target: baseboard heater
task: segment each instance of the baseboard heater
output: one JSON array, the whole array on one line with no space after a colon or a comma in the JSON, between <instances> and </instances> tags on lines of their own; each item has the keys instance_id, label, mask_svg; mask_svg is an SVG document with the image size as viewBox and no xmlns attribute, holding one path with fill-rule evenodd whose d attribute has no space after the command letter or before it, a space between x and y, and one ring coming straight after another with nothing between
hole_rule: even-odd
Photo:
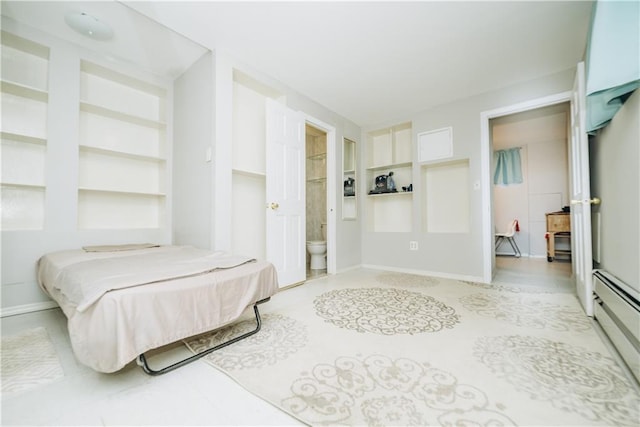
<instances>
[{"instance_id":1,"label":"baseboard heater","mask_svg":"<svg viewBox=\"0 0 640 427\"><path fill-rule=\"evenodd\" d=\"M640 293L613 275L603 270L595 270L593 274L594 280L595 305L594 316L605 332L638 382L640 382Z\"/></svg>"}]
</instances>

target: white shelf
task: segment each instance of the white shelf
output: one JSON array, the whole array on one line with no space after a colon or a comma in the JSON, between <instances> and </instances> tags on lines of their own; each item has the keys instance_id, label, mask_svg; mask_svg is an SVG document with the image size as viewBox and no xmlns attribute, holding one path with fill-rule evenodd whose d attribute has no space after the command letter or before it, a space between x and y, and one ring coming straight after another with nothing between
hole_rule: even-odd
<instances>
[{"instance_id":1,"label":"white shelf","mask_svg":"<svg viewBox=\"0 0 640 427\"><path fill-rule=\"evenodd\" d=\"M395 197L399 196L412 195L413 193L414 192L402 191L397 191L399 192L383 193L378 193L368 194L370 193L366 194L371 197Z\"/></svg>"},{"instance_id":2,"label":"white shelf","mask_svg":"<svg viewBox=\"0 0 640 427\"><path fill-rule=\"evenodd\" d=\"M407 187L413 183L412 142L412 131L411 122L398 125L368 133L367 144L366 183L366 220L367 230L371 232L408 232L412 231L413 192L401 191L402 187ZM393 171L393 179L397 192L368 194L375 184L377 175L387 175Z\"/></svg>"},{"instance_id":3,"label":"white shelf","mask_svg":"<svg viewBox=\"0 0 640 427\"><path fill-rule=\"evenodd\" d=\"M23 143L39 145L46 145L47 140L43 138L8 132L0 132L0 138L3 140L9 140Z\"/></svg>"},{"instance_id":4,"label":"white shelf","mask_svg":"<svg viewBox=\"0 0 640 427\"><path fill-rule=\"evenodd\" d=\"M0 83L0 88L3 93L30 99L35 101L44 102L48 102L48 92L44 90L37 88L10 81L2 80Z\"/></svg>"},{"instance_id":5,"label":"white shelf","mask_svg":"<svg viewBox=\"0 0 640 427\"><path fill-rule=\"evenodd\" d=\"M2 69L2 80L18 86L28 88L39 92L46 93L48 86L48 67L49 49L46 47L14 35L3 30L1 39L2 43L1 55Z\"/></svg>"},{"instance_id":6,"label":"white shelf","mask_svg":"<svg viewBox=\"0 0 640 427\"><path fill-rule=\"evenodd\" d=\"M261 171L253 171L238 169L232 169L232 173L237 175L250 177L255 178L262 178L262 179L266 178L266 173Z\"/></svg>"},{"instance_id":7,"label":"white shelf","mask_svg":"<svg viewBox=\"0 0 640 427\"><path fill-rule=\"evenodd\" d=\"M90 190L80 190L78 194L78 229L153 229L160 228L164 222L164 212L165 198L161 196L122 192L104 191L88 189Z\"/></svg>"},{"instance_id":8,"label":"white shelf","mask_svg":"<svg viewBox=\"0 0 640 427\"><path fill-rule=\"evenodd\" d=\"M125 121L136 125L159 129L163 129L167 126L164 122L153 120L140 116L115 110L98 105L89 103L85 101L81 101L80 106L81 111L98 115L121 121Z\"/></svg>"},{"instance_id":9,"label":"white shelf","mask_svg":"<svg viewBox=\"0 0 640 427\"><path fill-rule=\"evenodd\" d=\"M390 170L395 169L412 167L412 162L402 162L404 163L388 164L384 165L367 167L366 170L369 171L377 171Z\"/></svg>"},{"instance_id":10,"label":"white shelf","mask_svg":"<svg viewBox=\"0 0 640 427\"><path fill-rule=\"evenodd\" d=\"M165 163L166 159L159 157L155 156L151 156L109 149L96 147L87 145L80 145L80 151L91 152L104 155L124 158L125 159L139 160L146 161L161 163Z\"/></svg>"},{"instance_id":11,"label":"white shelf","mask_svg":"<svg viewBox=\"0 0 640 427\"><path fill-rule=\"evenodd\" d=\"M113 189L90 188L86 187L79 187L78 190L79 192L92 193L99 193L117 195L141 196L159 198L163 198L167 195L163 193L159 193L136 191L129 191Z\"/></svg>"},{"instance_id":12,"label":"white shelf","mask_svg":"<svg viewBox=\"0 0 640 427\"><path fill-rule=\"evenodd\" d=\"M342 146L343 150L343 182L350 178L355 180L353 181L355 195L344 195L344 186L342 190L342 220L355 220L357 217L357 199L356 195L362 190L358 184L359 178L356 173L357 157L356 142L344 137Z\"/></svg>"},{"instance_id":13,"label":"white shelf","mask_svg":"<svg viewBox=\"0 0 640 427\"><path fill-rule=\"evenodd\" d=\"M79 168L78 175L78 227L82 229L120 229L159 228L163 225L166 208L167 162L164 155L166 125L164 107L167 91L163 88L82 60L80 78Z\"/></svg>"},{"instance_id":14,"label":"white shelf","mask_svg":"<svg viewBox=\"0 0 640 427\"><path fill-rule=\"evenodd\" d=\"M0 185L3 187L11 188L16 189L37 190L40 191L40 190L44 190L46 189L45 185L33 184L29 184L13 182L2 182Z\"/></svg>"},{"instance_id":15,"label":"white shelf","mask_svg":"<svg viewBox=\"0 0 640 427\"><path fill-rule=\"evenodd\" d=\"M2 119L0 126L2 161L0 182L2 187L2 220L0 228L4 230L42 230L44 226L46 185L45 178L45 165L47 145L47 121L49 96L47 91L48 81L48 48L3 31L2 36L2 78L0 83Z\"/></svg>"},{"instance_id":16,"label":"white shelf","mask_svg":"<svg viewBox=\"0 0 640 427\"><path fill-rule=\"evenodd\" d=\"M2 132L8 134L21 135L28 138L46 139L47 131L47 125L48 93L3 82L2 83L2 119L1 128Z\"/></svg>"},{"instance_id":17,"label":"white shelf","mask_svg":"<svg viewBox=\"0 0 640 427\"><path fill-rule=\"evenodd\" d=\"M81 103L102 108L108 111L114 111L126 116L154 123L163 123L165 119L166 90L155 85L89 62L81 61L80 83Z\"/></svg>"}]
</instances>

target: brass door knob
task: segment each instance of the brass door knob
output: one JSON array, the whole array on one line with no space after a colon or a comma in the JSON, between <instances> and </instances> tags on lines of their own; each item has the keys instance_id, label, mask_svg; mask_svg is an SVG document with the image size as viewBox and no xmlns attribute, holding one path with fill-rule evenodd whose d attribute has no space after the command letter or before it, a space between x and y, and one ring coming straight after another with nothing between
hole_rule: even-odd
<instances>
[{"instance_id":1,"label":"brass door knob","mask_svg":"<svg viewBox=\"0 0 640 427\"><path fill-rule=\"evenodd\" d=\"M277 210L279 208L279 204L275 202L271 202L269 205L269 208L273 210Z\"/></svg>"},{"instance_id":2,"label":"brass door knob","mask_svg":"<svg viewBox=\"0 0 640 427\"><path fill-rule=\"evenodd\" d=\"M594 205L598 205L601 203L601 199L597 198L599 197L594 197L594 198L587 200L588 199L582 200L571 200L571 205L574 205L584 203L589 203Z\"/></svg>"}]
</instances>

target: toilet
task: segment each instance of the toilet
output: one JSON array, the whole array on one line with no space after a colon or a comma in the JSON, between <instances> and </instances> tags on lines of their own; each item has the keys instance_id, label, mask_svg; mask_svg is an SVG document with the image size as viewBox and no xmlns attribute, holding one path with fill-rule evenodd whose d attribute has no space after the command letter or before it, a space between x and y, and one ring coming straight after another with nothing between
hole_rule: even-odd
<instances>
[{"instance_id":1,"label":"toilet","mask_svg":"<svg viewBox=\"0 0 640 427\"><path fill-rule=\"evenodd\" d=\"M322 237L326 240L318 241L307 241L307 250L311 257L310 264L310 269L317 270L326 269L326 254L327 250L326 239L326 223L322 223L321 225Z\"/></svg>"}]
</instances>

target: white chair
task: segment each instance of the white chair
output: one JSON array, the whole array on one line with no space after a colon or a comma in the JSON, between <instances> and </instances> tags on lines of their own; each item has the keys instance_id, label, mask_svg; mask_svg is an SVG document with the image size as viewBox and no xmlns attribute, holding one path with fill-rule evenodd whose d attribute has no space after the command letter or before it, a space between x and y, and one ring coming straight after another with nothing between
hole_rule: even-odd
<instances>
[{"instance_id":1,"label":"white chair","mask_svg":"<svg viewBox=\"0 0 640 427\"><path fill-rule=\"evenodd\" d=\"M507 227L507 231L503 233L495 233L495 248L496 252L502 243L506 240L511 246L514 251L514 256L517 258L521 257L521 253L515 241L514 236L518 228L518 220L514 219Z\"/></svg>"}]
</instances>

